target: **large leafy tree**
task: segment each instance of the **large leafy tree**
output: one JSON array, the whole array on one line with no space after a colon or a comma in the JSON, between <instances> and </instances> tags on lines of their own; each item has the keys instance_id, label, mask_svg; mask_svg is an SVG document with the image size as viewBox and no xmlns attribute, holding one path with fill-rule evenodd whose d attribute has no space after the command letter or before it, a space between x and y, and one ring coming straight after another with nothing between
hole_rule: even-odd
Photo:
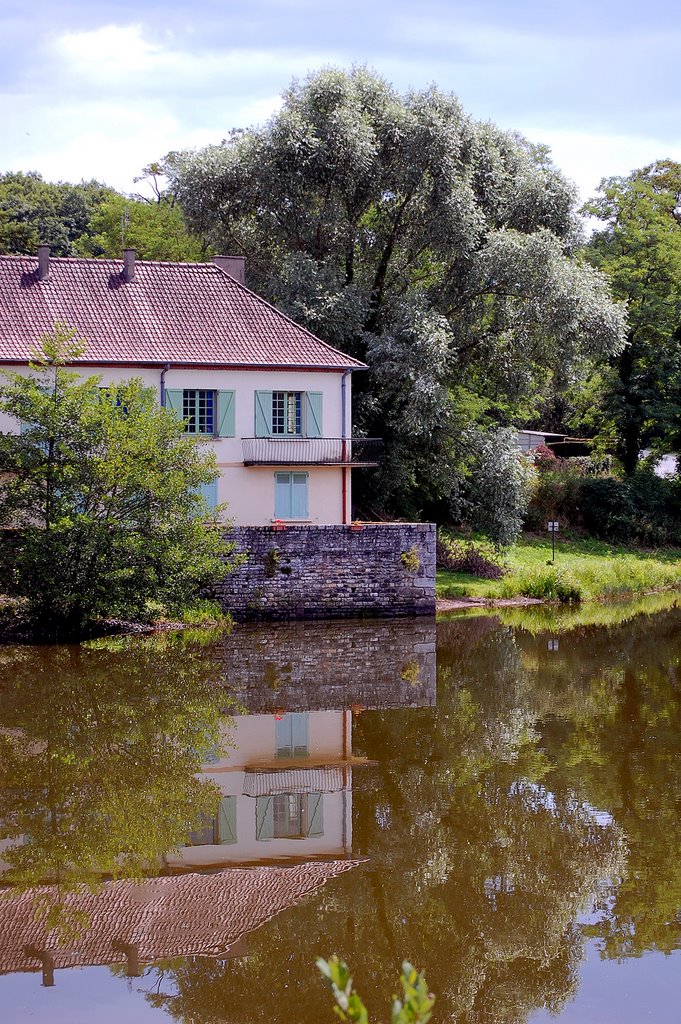
<instances>
[{"instance_id":1,"label":"large leafy tree","mask_svg":"<svg viewBox=\"0 0 681 1024\"><path fill-rule=\"evenodd\" d=\"M34 253L40 243L48 243L56 256L72 256L78 253L80 240L89 234L91 217L100 204L116 194L113 190L96 182L83 182L78 185L45 182L39 173L8 172L0 176L0 253Z\"/></svg>"},{"instance_id":2,"label":"large leafy tree","mask_svg":"<svg viewBox=\"0 0 681 1024\"><path fill-rule=\"evenodd\" d=\"M681 163L663 159L623 177L610 178L602 182L597 196L585 209L605 223L592 237L586 252L591 263L607 274L617 297L628 302L629 324L626 347L598 369L593 381L604 415L599 429L612 439L627 473L635 471L641 451L647 446L677 449L681 436Z\"/></svg>"},{"instance_id":3,"label":"large leafy tree","mask_svg":"<svg viewBox=\"0 0 681 1024\"><path fill-rule=\"evenodd\" d=\"M143 616L153 600L175 609L192 600L202 586L218 580L228 569L229 546L200 493L200 487L218 477L214 455L185 431L181 422L158 405L155 393L135 379L104 389L100 376L82 377L66 366L82 352L72 330L57 324L54 333L42 338L43 347L29 375L6 373L0 388L0 410L21 421L21 434L0 434L0 526L9 528L0 551L0 593L26 598L30 613L43 630L58 633L80 630L87 620L107 615Z\"/></svg>"},{"instance_id":4,"label":"large leafy tree","mask_svg":"<svg viewBox=\"0 0 681 1024\"><path fill-rule=\"evenodd\" d=\"M388 453L379 487L386 503L413 512L425 498L449 497L470 448L459 436L474 406L478 422L502 422L529 414L555 375L568 380L586 354L611 354L620 350L624 332L624 311L611 303L604 277L572 256L579 239L573 188L549 161L546 151L492 125L476 123L465 114L456 98L435 88L401 95L375 75L361 68L349 72L328 68L287 89L281 111L263 128L233 132L225 142L194 153L170 154L164 167L190 226L218 247L247 255L251 284L289 314L327 340L368 361L371 372L358 385L357 426L385 437Z\"/></svg>"}]
</instances>

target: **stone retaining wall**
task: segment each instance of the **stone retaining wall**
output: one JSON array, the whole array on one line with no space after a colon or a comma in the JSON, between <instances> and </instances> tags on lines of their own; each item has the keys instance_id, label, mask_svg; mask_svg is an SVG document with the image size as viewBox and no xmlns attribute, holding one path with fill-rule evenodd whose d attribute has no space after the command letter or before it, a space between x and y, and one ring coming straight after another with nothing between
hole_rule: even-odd
<instances>
[{"instance_id":1,"label":"stone retaining wall","mask_svg":"<svg viewBox=\"0 0 681 1024\"><path fill-rule=\"evenodd\" d=\"M238 550L247 554L245 562L216 587L216 595L224 608L238 620L332 618L365 616L432 615L435 609L435 524L364 524L360 527L338 526L236 527L226 535L235 542Z\"/></svg>"}]
</instances>

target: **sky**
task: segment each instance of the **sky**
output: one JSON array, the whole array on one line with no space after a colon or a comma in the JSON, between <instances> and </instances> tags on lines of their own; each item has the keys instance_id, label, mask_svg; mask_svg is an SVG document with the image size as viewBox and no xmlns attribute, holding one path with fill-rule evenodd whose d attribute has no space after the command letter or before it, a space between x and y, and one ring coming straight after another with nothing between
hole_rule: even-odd
<instances>
[{"instance_id":1,"label":"sky","mask_svg":"<svg viewBox=\"0 0 681 1024\"><path fill-rule=\"evenodd\" d=\"M372 67L400 90L424 88L432 83L457 94L465 109L476 119L493 122L550 146L557 165L577 184L583 199L593 195L602 177L623 174L665 156L681 161L681 7L676 0L618 0L475 0L327 0L94 0L3 0L0 16L0 120L2 131L0 170L38 170L48 181L96 179L127 192L138 189L133 180L145 165L171 151L221 142L232 128L264 123L279 107L281 94L290 82L326 65Z\"/></svg>"}]
</instances>

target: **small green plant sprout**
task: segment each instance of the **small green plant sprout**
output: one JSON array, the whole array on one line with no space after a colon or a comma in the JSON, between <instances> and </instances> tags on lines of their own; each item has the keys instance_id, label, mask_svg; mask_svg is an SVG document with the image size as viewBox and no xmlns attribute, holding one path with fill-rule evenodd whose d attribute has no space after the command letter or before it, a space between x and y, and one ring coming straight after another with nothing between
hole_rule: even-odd
<instances>
[{"instance_id":1,"label":"small green plant sprout","mask_svg":"<svg viewBox=\"0 0 681 1024\"><path fill-rule=\"evenodd\" d=\"M429 992L422 972L418 972L406 959L402 965L400 980L403 997L393 996L391 1015L391 1024L426 1024L431 1018L435 997ZM369 1024L368 1012L362 1000L353 987L353 981L346 963L333 956L326 960L319 958L316 966L327 981L335 1000L334 1012L341 1021L351 1024Z\"/></svg>"},{"instance_id":2,"label":"small green plant sprout","mask_svg":"<svg viewBox=\"0 0 681 1024\"><path fill-rule=\"evenodd\" d=\"M421 563L417 547L413 546L411 548L401 553L401 562L405 569L410 572L416 573L420 567Z\"/></svg>"}]
</instances>

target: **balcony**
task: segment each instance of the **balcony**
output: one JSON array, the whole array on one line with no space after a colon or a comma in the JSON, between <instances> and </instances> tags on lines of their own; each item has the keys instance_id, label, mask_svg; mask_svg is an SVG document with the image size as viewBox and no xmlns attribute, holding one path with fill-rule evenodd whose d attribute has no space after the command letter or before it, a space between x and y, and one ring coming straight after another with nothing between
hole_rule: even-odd
<instances>
[{"instance_id":1,"label":"balcony","mask_svg":"<svg viewBox=\"0 0 681 1024\"><path fill-rule=\"evenodd\" d=\"M264 438L242 438L244 466L308 465L360 467L373 467L378 465L378 457L382 441L376 438L347 438L268 437Z\"/></svg>"}]
</instances>

